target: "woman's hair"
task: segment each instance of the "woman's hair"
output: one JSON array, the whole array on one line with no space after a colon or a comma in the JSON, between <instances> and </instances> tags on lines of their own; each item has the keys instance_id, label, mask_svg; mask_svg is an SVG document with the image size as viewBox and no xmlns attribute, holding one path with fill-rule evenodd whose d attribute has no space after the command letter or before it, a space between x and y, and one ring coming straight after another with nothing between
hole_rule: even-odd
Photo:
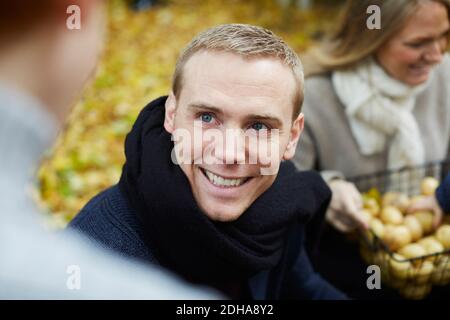
<instances>
[{"instance_id":1,"label":"woman's hair","mask_svg":"<svg viewBox=\"0 0 450 320\"><path fill-rule=\"evenodd\" d=\"M420 4L427 1L433 1L441 3L445 6L450 13L450 0L347 0L336 28L319 46L311 48L305 56L304 59L305 76L310 76L325 73L334 70L342 70L353 66L371 55L392 36L403 27L407 20L415 11ZM366 11L370 5L375 5L379 7L381 12L381 29L369 29L366 25L369 15Z\"/></svg>"}]
</instances>

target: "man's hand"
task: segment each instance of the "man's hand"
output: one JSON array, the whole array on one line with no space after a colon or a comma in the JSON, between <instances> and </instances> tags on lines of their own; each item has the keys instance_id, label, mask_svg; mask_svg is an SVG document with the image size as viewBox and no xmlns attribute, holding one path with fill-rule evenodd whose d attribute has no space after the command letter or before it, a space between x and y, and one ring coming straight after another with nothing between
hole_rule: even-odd
<instances>
[{"instance_id":1,"label":"man's hand","mask_svg":"<svg viewBox=\"0 0 450 320\"><path fill-rule=\"evenodd\" d=\"M364 230L368 228L368 222L365 216L361 214L363 203L361 195L353 183L338 179L330 181L329 186L332 191L332 199L326 215L326 220L338 230L345 233L350 232L358 228L360 228Z\"/></svg>"},{"instance_id":2,"label":"man's hand","mask_svg":"<svg viewBox=\"0 0 450 320\"><path fill-rule=\"evenodd\" d=\"M443 212L435 196L431 195L432 196L427 196L417 200L407 209L407 213L413 213L419 211L429 211L433 212L434 216L433 221L433 228L436 229L441 224L443 217Z\"/></svg>"}]
</instances>

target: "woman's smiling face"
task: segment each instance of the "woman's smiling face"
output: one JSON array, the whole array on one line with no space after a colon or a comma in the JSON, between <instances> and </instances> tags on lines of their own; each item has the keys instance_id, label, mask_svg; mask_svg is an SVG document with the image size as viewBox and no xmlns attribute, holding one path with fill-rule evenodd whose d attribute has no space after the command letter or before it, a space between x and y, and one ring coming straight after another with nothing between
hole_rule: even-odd
<instances>
[{"instance_id":1,"label":"woman's smiling face","mask_svg":"<svg viewBox=\"0 0 450 320\"><path fill-rule=\"evenodd\" d=\"M441 62L444 53L448 44L448 34L450 28L448 10L444 5L436 1L428 0L422 2L418 7L415 12L407 21L401 30L394 35L383 45L378 50L375 55L377 60L380 64L390 76L411 86L415 86L427 81L433 67Z\"/></svg>"},{"instance_id":2,"label":"woman's smiling face","mask_svg":"<svg viewBox=\"0 0 450 320\"><path fill-rule=\"evenodd\" d=\"M192 56L184 67L183 86L178 98L171 94L166 103L165 129L174 135L177 130L188 132L191 138L188 144L183 145L184 150L190 149L191 155L188 162L179 160L181 168L188 178L194 196L198 205L210 219L218 221L231 221L236 219L265 191L273 184L281 159L290 159L294 154L297 141L303 127L303 116L301 115L293 121L294 97L298 88L292 70L274 58L247 58L231 53L200 51ZM270 174L263 174L263 168L268 166L260 162L261 145L254 149L261 140L262 134L274 129L278 129L278 137L269 135L264 146L272 150L270 167L276 169ZM205 155L211 155L216 162L205 161ZM209 136L220 136L215 141L205 137ZM253 143L245 142L247 136ZM196 135L195 131L200 132L202 136ZM251 162L250 158L258 161Z\"/></svg>"}]
</instances>

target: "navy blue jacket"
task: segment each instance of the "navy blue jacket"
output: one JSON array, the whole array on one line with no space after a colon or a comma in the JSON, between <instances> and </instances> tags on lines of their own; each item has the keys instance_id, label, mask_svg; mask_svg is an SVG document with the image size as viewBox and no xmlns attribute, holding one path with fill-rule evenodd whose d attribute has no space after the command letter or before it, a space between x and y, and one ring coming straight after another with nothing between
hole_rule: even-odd
<instances>
[{"instance_id":1,"label":"navy blue jacket","mask_svg":"<svg viewBox=\"0 0 450 320\"><path fill-rule=\"evenodd\" d=\"M445 213L450 213L450 174L448 174L445 179L441 184L436 191L436 197L442 209Z\"/></svg>"},{"instance_id":2,"label":"navy blue jacket","mask_svg":"<svg viewBox=\"0 0 450 320\"><path fill-rule=\"evenodd\" d=\"M77 230L94 239L107 249L111 249L124 256L135 258L154 264L159 264L152 253L152 249L143 240L143 231L136 214L129 204L117 185L100 193L87 204L71 223L69 227ZM248 291L253 299L346 299L345 295L321 278L312 268L304 248L304 226L298 224L291 227L288 243L284 250L280 263L274 268L258 274L248 280Z\"/></svg>"}]
</instances>

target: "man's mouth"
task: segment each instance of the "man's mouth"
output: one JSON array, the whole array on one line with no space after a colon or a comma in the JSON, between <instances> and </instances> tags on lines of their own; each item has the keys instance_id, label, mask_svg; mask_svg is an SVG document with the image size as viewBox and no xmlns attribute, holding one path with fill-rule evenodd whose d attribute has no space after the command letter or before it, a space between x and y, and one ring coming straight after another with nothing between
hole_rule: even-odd
<instances>
[{"instance_id":1,"label":"man's mouth","mask_svg":"<svg viewBox=\"0 0 450 320\"><path fill-rule=\"evenodd\" d=\"M210 182L216 186L224 188L229 188L238 187L249 181L252 177L236 178L227 178L216 174L203 168L199 168L205 176Z\"/></svg>"}]
</instances>

